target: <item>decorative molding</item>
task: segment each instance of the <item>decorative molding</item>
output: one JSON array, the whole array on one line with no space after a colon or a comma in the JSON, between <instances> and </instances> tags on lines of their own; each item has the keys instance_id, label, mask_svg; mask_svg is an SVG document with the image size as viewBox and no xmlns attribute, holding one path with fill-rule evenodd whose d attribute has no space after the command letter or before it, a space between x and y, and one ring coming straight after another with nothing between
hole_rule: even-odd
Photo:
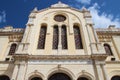
<instances>
[{"instance_id":1,"label":"decorative molding","mask_svg":"<svg viewBox=\"0 0 120 80\"><path fill-rule=\"evenodd\" d=\"M102 54L98 54L86 55L30 55L26 54L20 55L22 54L17 54L13 56L15 59L16 60L29 60L27 59L33 60L31 59L36 60L88 60L92 59L101 60L105 60L108 55L104 54L106 55Z\"/></svg>"},{"instance_id":2,"label":"decorative molding","mask_svg":"<svg viewBox=\"0 0 120 80\"><path fill-rule=\"evenodd\" d=\"M113 29L109 28L96 28L95 30L99 36L100 34L103 35L103 34L110 35L120 35L120 28L111 28Z\"/></svg>"},{"instance_id":3,"label":"decorative molding","mask_svg":"<svg viewBox=\"0 0 120 80\"><path fill-rule=\"evenodd\" d=\"M18 35L14 34L16 35L10 35L9 37L9 41L12 42L20 42L22 39L23 35Z\"/></svg>"},{"instance_id":4,"label":"decorative molding","mask_svg":"<svg viewBox=\"0 0 120 80\"><path fill-rule=\"evenodd\" d=\"M102 34L98 35L98 38L100 42L110 42L112 39L112 35L100 35Z\"/></svg>"},{"instance_id":5,"label":"decorative molding","mask_svg":"<svg viewBox=\"0 0 120 80\"><path fill-rule=\"evenodd\" d=\"M11 29L6 29L8 30L4 29L0 29L0 35L15 35L13 34L17 35L15 34L22 35L23 35L25 29L21 28L15 28Z\"/></svg>"}]
</instances>

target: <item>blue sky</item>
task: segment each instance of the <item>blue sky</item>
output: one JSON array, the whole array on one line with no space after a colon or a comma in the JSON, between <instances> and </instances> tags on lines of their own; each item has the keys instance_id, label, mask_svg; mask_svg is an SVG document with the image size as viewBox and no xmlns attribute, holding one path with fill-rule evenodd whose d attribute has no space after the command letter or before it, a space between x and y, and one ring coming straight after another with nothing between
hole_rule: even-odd
<instances>
[{"instance_id":1,"label":"blue sky","mask_svg":"<svg viewBox=\"0 0 120 80\"><path fill-rule=\"evenodd\" d=\"M9 25L14 27L25 28L25 24L27 23L28 19L28 17L30 13L34 8L35 7L37 7L39 10L42 9L49 7L50 7L50 5L57 3L59 1L60 1L71 6L72 7L76 8L81 10L84 6L85 7L89 10L91 11L93 22L94 20L95 27L103 28L107 28L110 25L115 25L120 28L120 4L119 6L120 0L114 0L116 1L110 0L0 0L0 28L4 28L2 27Z\"/></svg>"}]
</instances>

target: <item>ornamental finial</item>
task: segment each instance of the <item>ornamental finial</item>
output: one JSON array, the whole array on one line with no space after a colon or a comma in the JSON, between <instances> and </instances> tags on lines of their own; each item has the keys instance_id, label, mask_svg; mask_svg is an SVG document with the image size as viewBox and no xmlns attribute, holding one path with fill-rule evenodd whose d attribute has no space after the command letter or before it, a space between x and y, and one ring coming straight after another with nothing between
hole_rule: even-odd
<instances>
[{"instance_id":1,"label":"ornamental finial","mask_svg":"<svg viewBox=\"0 0 120 80\"><path fill-rule=\"evenodd\" d=\"M63 2L59 1L58 4L61 4Z\"/></svg>"}]
</instances>

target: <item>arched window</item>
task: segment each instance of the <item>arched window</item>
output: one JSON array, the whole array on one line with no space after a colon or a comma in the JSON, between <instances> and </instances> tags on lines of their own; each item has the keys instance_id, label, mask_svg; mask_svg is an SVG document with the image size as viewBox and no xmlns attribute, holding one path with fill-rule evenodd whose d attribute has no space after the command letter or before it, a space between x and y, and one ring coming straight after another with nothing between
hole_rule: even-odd
<instances>
[{"instance_id":1,"label":"arched window","mask_svg":"<svg viewBox=\"0 0 120 80\"><path fill-rule=\"evenodd\" d=\"M74 32L75 45L76 49L83 49L83 47L81 37L80 30L78 25L75 25L73 26Z\"/></svg>"},{"instance_id":2,"label":"arched window","mask_svg":"<svg viewBox=\"0 0 120 80\"><path fill-rule=\"evenodd\" d=\"M67 75L63 73L56 73L51 76L50 77L48 80L71 80L71 78Z\"/></svg>"},{"instance_id":3,"label":"arched window","mask_svg":"<svg viewBox=\"0 0 120 80\"><path fill-rule=\"evenodd\" d=\"M58 49L58 43L59 33L58 30L59 32L58 27L56 24L53 29L53 49Z\"/></svg>"},{"instance_id":4,"label":"arched window","mask_svg":"<svg viewBox=\"0 0 120 80\"><path fill-rule=\"evenodd\" d=\"M120 76L114 76L110 79L113 80L120 80Z\"/></svg>"},{"instance_id":5,"label":"arched window","mask_svg":"<svg viewBox=\"0 0 120 80\"><path fill-rule=\"evenodd\" d=\"M40 31L39 39L38 44L38 49L44 49L45 48L45 44L46 36L47 26L46 25L42 25Z\"/></svg>"},{"instance_id":6,"label":"arched window","mask_svg":"<svg viewBox=\"0 0 120 80\"><path fill-rule=\"evenodd\" d=\"M33 78L29 80L42 80L42 78L38 77L33 77Z\"/></svg>"},{"instance_id":7,"label":"arched window","mask_svg":"<svg viewBox=\"0 0 120 80\"><path fill-rule=\"evenodd\" d=\"M1 75L0 78L0 80L10 80L10 78L9 77L5 75Z\"/></svg>"},{"instance_id":8,"label":"arched window","mask_svg":"<svg viewBox=\"0 0 120 80\"><path fill-rule=\"evenodd\" d=\"M90 80L88 78L84 77L80 77L76 80Z\"/></svg>"},{"instance_id":9,"label":"arched window","mask_svg":"<svg viewBox=\"0 0 120 80\"><path fill-rule=\"evenodd\" d=\"M104 47L107 54L112 55L113 55L110 45L106 44L104 44Z\"/></svg>"},{"instance_id":10,"label":"arched window","mask_svg":"<svg viewBox=\"0 0 120 80\"><path fill-rule=\"evenodd\" d=\"M12 43L9 51L9 55L13 55L14 54L16 50L17 44L13 43L13 45Z\"/></svg>"},{"instance_id":11,"label":"arched window","mask_svg":"<svg viewBox=\"0 0 120 80\"><path fill-rule=\"evenodd\" d=\"M67 43L67 30L65 25L62 25L61 30L61 37L62 45L62 49L67 49L68 48Z\"/></svg>"}]
</instances>

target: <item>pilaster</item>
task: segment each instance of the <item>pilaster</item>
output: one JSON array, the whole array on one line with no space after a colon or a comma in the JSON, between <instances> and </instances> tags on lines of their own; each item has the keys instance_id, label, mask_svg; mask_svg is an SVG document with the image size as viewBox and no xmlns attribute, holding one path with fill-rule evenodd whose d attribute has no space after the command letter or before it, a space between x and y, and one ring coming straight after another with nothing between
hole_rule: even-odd
<instances>
[{"instance_id":1,"label":"pilaster","mask_svg":"<svg viewBox=\"0 0 120 80\"><path fill-rule=\"evenodd\" d=\"M21 65L19 67L17 80L25 80L26 67L26 62L25 61L21 61L19 65Z\"/></svg>"},{"instance_id":2,"label":"pilaster","mask_svg":"<svg viewBox=\"0 0 120 80\"><path fill-rule=\"evenodd\" d=\"M58 54L61 54L62 50L62 46L61 39L61 25L58 25L59 32L59 36L58 49Z\"/></svg>"}]
</instances>

